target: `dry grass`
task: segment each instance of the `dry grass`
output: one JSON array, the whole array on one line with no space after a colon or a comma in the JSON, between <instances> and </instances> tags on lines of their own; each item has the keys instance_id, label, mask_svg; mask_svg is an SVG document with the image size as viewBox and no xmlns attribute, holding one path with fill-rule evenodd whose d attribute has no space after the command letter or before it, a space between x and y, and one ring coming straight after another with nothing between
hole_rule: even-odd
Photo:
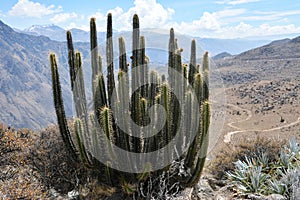
<instances>
[{"instance_id":1,"label":"dry grass","mask_svg":"<svg viewBox=\"0 0 300 200\"><path fill-rule=\"evenodd\" d=\"M107 187L100 184L96 178L91 175L92 172L87 169L80 163L74 163L70 158L64 146L58 130L56 126L51 126L39 132L34 132L27 129L22 129L16 130L0 123L0 199L65 199L69 191L79 191L81 199L103 199L112 195L118 193L115 188Z\"/></svg>"},{"instance_id":2,"label":"dry grass","mask_svg":"<svg viewBox=\"0 0 300 200\"><path fill-rule=\"evenodd\" d=\"M4 126L1 123L0 128L0 199L44 199L49 197L47 190L41 182L40 175L34 170L30 166L28 158L29 151L33 146L35 137L33 132L29 130L25 129L19 130L17 131L12 128Z\"/></svg>"}]
</instances>

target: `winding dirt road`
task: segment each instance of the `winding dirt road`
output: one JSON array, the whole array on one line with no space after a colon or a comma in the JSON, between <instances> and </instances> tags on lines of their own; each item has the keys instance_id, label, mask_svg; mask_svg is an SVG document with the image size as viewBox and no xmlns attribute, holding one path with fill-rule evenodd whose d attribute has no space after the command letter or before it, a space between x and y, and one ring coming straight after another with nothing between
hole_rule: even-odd
<instances>
[{"instance_id":1,"label":"winding dirt road","mask_svg":"<svg viewBox=\"0 0 300 200\"><path fill-rule=\"evenodd\" d=\"M283 128L287 128L295 125L299 123L300 123L300 115L297 120L291 123L287 124L277 127L269 129L255 130L243 130L240 128L232 124L234 124L242 122L247 121L253 117L251 116L253 116L251 111L247 109L244 109L238 106L231 104L227 104L227 105L235 108L241 111L245 111L247 114L247 118L237 121L228 123L227 125L232 128L236 130L235 131L229 132L224 136L224 141L225 143L229 143L231 140L231 136L235 134L246 132L267 132L279 130Z\"/></svg>"}]
</instances>

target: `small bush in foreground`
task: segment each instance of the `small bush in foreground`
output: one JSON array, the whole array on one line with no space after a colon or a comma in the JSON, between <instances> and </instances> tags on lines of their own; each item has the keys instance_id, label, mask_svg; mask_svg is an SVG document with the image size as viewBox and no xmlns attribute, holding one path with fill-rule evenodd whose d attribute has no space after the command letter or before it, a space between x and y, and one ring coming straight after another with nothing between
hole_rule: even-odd
<instances>
[{"instance_id":1,"label":"small bush in foreground","mask_svg":"<svg viewBox=\"0 0 300 200\"><path fill-rule=\"evenodd\" d=\"M238 188L238 190L244 193L252 193L265 195L274 194L274 193L283 195L288 199L295 199L300 196L300 145L295 139L291 139L288 146L284 146L274 160L270 158L266 152L262 151L252 156L245 156L245 160L239 160L234 163L235 167L233 171L226 172L227 176L234 186Z\"/></svg>"},{"instance_id":2,"label":"small bush in foreground","mask_svg":"<svg viewBox=\"0 0 300 200\"><path fill-rule=\"evenodd\" d=\"M257 155L264 154L269 160L269 162L274 162L276 159L276 155L279 155L281 149L285 142L276 140L268 139L261 137L256 137L258 138L242 141L237 145L233 146L229 145L227 149L225 148L218 154L216 156L212 165L210 169L210 173L213 174L216 179L221 180L225 180L228 178L226 172L235 170L235 162L239 160L246 162L245 158L248 157L252 158Z\"/></svg>"}]
</instances>

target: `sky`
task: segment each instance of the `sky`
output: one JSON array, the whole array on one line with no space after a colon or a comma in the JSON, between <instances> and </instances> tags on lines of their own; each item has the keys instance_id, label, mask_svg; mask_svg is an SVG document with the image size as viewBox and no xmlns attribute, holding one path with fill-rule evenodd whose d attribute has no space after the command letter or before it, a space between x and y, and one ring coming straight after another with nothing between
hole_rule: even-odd
<instances>
[{"instance_id":1,"label":"sky","mask_svg":"<svg viewBox=\"0 0 300 200\"><path fill-rule=\"evenodd\" d=\"M65 29L78 28L85 30L89 30L89 18L96 17L98 31L104 31L106 26L106 19L107 13L112 13L113 19L113 29L121 31L131 30L132 16L138 13L140 20L141 28L154 28L169 29L172 27L178 32L189 35L206 38L249 38L275 35L294 34L300 33L300 0L179 0L136 0L132 1L128 0L117 1L111 0L74 0L70 1L64 0L1 0L0 11L0 19L9 26L23 30L33 25L44 25L55 24Z\"/></svg>"}]
</instances>

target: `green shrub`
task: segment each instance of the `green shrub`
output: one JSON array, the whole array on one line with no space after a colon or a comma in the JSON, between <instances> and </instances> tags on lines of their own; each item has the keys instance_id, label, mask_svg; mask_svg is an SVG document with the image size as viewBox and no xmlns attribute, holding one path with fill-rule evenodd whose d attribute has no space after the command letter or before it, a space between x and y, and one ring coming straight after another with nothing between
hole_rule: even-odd
<instances>
[{"instance_id":1,"label":"green shrub","mask_svg":"<svg viewBox=\"0 0 300 200\"><path fill-rule=\"evenodd\" d=\"M272 193L280 194L284 196L288 199L296 199L300 194L300 146L296 139L291 139L288 146L283 146L279 154L275 158L275 160L269 158L267 152L262 151L252 156L252 157L246 155L243 161L239 160L234 163L235 169L231 171L226 172L227 175L232 184L236 186L238 189L244 193L252 193L265 195L274 194Z\"/></svg>"}]
</instances>

